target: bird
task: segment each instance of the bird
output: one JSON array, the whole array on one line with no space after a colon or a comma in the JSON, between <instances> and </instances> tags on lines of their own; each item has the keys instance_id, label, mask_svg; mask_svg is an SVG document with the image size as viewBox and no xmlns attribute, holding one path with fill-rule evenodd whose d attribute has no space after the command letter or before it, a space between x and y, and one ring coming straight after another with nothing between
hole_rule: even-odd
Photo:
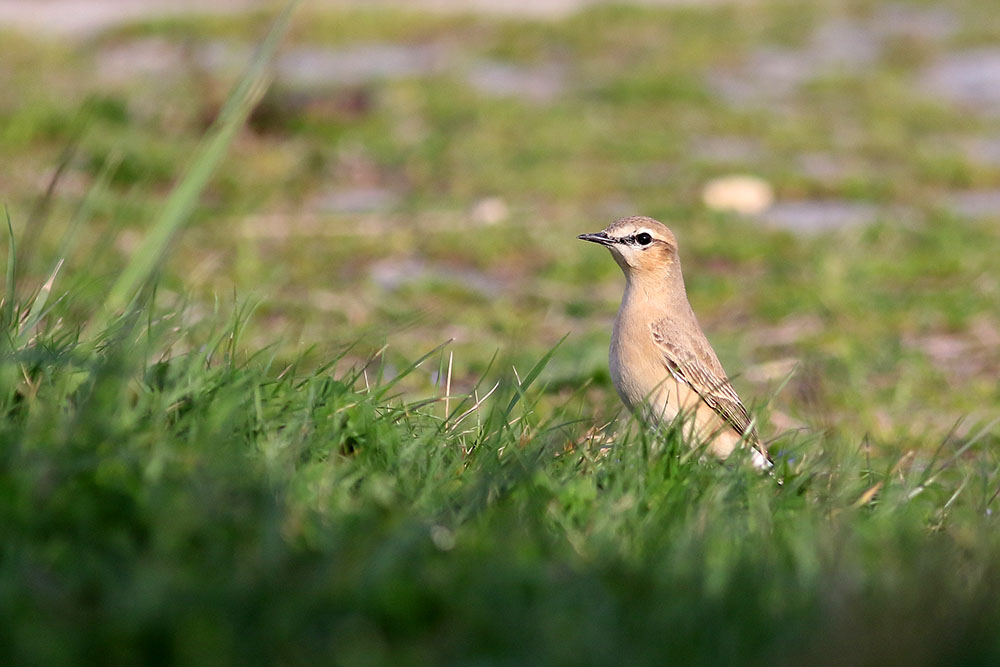
<instances>
[{"instance_id":1,"label":"bird","mask_svg":"<svg viewBox=\"0 0 1000 667\"><path fill-rule=\"evenodd\" d=\"M654 426L666 425L681 418L688 439L696 443L707 443L706 451L721 459L727 459L738 447L749 446L752 464L759 469L770 469L773 463L745 406L737 394L700 326L687 298L676 237L665 224L644 216L631 216L615 220L600 232L581 234L576 238L606 246L625 275L625 290L613 327L609 353L609 364L612 380L623 403L644 422Z\"/></svg>"}]
</instances>

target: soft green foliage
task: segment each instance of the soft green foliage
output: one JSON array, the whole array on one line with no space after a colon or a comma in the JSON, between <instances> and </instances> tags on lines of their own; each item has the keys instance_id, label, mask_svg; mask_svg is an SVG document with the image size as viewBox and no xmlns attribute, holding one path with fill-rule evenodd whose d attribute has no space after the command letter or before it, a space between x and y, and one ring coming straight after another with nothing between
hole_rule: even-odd
<instances>
[{"instance_id":1,"label":"soft green foliage","mask_svg":"<svg viewBox=\"0 0 1000 667\"><path fill-rule=\"evenodd\" d=\"M995 218L957 215L944 204L953 193L993 188L1000 168L958 148L1000 129L996 116L966 113L913 88L927 62L996 41L996 7L977 0L950 3L956 29L947 39L894 37L871 63L816 74L772 108L722 102L710 82L776 50L805 48L813 31L829 23L876 20L880 2L765 2L667 10L605 6L552 22L361 9L299 14L289 44L318 49L373 44L433 46L460 66L303 92L278 80L241 133L236 131L260 90L253 68L224 105L233 73L190 68L145 81L92 81L80 74L129 40L176 40L190 47L264 39L270 15L151 22L104 33L72 46L8 35L0 79L17 94L0 101L0 175L11 210L0 346L0 661L4 664L721 664L996 664L1000 659L1000 447L996 350L999 236ZM572 238L634 211L662 217L681 237L689 297L744 396L753 396L778 465L773 476L757 474L743 461L707 461L672 431L654 436L622 417L606 371L607 330L622 288L615 264ZM700 206L697 192L707 178L746 169L769 179L782 201L831 199L883 207L874 225L799 237ZM468 84L463 68L481 61L563 72L563 94L547 100L487 96ZM399 199L372 212L323 211L323 195L357 185L391 190ZM501 196L508 215L484 222L474 202ZM737 151L720 159L700 144L721 137Z\"/></svg>"},{"instance_id":2,"label":"soft green foliage","mask_svg":"<svg viewBox=\"0 0 1000 667\"><path fill-rule=\"evenodd\" d=\"M868 459L863 451L829 438L784 441L776 476L759 475L744 462L705 462L672 432L654 441L639 430L591 437L567 405L545 420L535 414L538 389L511 376L477 408L474 396L419 403L408 402L370 365L368 383L359 370L276 368L265 350L247 357L240 342L246 310L238 310L227 328L177 326L177 317L148 314L118 322L97 351L56 325L41 329L3 358L0 374L0 654L5 663L345 663L537 663L594 664L872 662L967 664L998 660L1000 541L992 515L1000 476L996 435L945 443L933 459ZM22 340L12 324L7 340Z\"/></svg>"}]
</instances>

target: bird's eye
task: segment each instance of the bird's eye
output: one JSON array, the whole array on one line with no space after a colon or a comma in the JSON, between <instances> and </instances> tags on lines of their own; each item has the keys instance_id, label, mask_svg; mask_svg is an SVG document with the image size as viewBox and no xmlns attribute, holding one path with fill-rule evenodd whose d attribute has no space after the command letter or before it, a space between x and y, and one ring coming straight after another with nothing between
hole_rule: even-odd
<instances>
[{"instance_id":1,"label":"bird's eye","mask_svg":"<svg viewBox=\"0 0 1000 667\"><path fill-rule=\"evenodd\" d=\"M645 232L637 234L635 238L637 242L641 245L647 245L652 242L652 238L650 234Z\"/></svg>"}]
</instances>

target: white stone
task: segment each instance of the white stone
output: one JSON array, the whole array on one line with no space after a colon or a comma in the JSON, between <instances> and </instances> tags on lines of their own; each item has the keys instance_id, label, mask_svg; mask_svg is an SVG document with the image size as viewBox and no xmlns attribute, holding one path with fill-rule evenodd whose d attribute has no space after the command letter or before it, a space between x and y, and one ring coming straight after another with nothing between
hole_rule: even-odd
<instances>
[{"instance_id":1,"label":"white stone","mask_svg":"<svg viewBox=\"0 0 1000 667\"><path fill-rule=\"evenodd\" d=\"M713 210L734 212L745 215L752 215L760 213L770 207L774 200L774 194L772 186L766 181L758 177L747 175L730 175L711 180L704 187L702 191L702 200L706 207Z\"/></svg>"}]
</instances>

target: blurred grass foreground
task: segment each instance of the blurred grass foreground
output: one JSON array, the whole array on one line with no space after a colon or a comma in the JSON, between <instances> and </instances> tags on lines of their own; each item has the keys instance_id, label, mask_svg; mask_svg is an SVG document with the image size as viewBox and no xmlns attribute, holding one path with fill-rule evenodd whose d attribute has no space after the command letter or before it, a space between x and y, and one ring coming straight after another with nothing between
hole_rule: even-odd
<instances>
[{"instance_id":1,"label":"blurred grass foreground","mask_svg":"<svg viewBox=\"0 0 1000 667\"><path fill-rule=\"evenodd\" d=\"M2 664L997 664L1000 660L1000 385L1000 97L1000 6L984 2L758 1L668 6L542 3L546 16L427 11L411 6L304 2L296 14L249 8L224 14L128 17L53 33L4 22L0 112L0 181L8 222L0 365L0 658ZM656 441L620 412L606 372L607 341L622 282L615 265L572 239L628 212L653 214L680 237L691 301L743 395L751 396L778 466L772 478L737 462L710 464L672 432Z\"/></svg>"}]
</instances>

